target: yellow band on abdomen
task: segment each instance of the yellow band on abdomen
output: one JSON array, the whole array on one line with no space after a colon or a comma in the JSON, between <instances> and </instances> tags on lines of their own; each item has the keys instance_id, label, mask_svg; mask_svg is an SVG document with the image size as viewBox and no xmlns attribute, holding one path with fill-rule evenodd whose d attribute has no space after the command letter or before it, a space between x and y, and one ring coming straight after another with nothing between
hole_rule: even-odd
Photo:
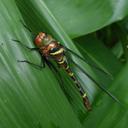
<instances>
[{"instance_id":1,"label":"yellow band on abdomen","mask_svg":"<svg viewBox=\"0 0 128 128\"><path fill-rule=\"evenodd\" d=\"M87 95L85 92L82 97L85 98Z\"/></svg>"},{"instance_id":2,"label":"yellow band on abdomen","mask_svg":"<svg viewBox=\"0 0 128 128\"><path fill-rule=\"evenodd\" d=\"M59 64L63 64L65 60L63 58L62 61L58 61L57 63Z\"/></svg>"},{"instance_id":3,"label":"yellow band on abdomen","mask_svg":"<svg viewBox=\"0 0 128 128\"><path fill-rule=\"evenodd\" d=\"M68 72L69 76L73 76L74 75L71 71L69 74Z\"/></svg>"},{"instance_id":4,"label":"yellow band on abdomen","mask_svg":"<svg viewBox=\"0 0 128 128\"><path fill-rule=\"evenodd\" d=\"M64 69L67 70L69 69L69 66L68 66Z\"/></svg>"}]
</instances>

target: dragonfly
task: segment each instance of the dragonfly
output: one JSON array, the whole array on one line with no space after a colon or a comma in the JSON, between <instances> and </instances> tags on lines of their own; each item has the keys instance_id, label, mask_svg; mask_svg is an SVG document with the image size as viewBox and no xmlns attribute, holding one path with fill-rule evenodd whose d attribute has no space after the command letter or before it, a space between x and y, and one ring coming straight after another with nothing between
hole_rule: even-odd
<instances>
[{"instance_id":1,"label":"dragonfly","mask_svg":"<svg viewBox=\"0 0 128 128\"><path fill-rule=\"evenodd\" d=\"M120 101L112 94L105 88L102 86L95 80L72 59L71 57L69 58L68 54L70 54L78 58L84 62L95 68L100 71L108 75L110 75L110 74L97 66L91 63L90 63L85 59L70 49L61 44L60 43L60 42L53 38L51 35L44 32L40 32L37 34L33 33L31 29L26 25L22 22L23 26L31 33L35 36L34 41L33 41L36 47L32 48L31 48L20 41L16 39L11 39L14 41L18 43L24 47L32 51L38 51L41 57L41 64L39 65L31 62L27 60L18 60L18 62L22 62L30 64L34 66L34 67L41 68L39 69L45 68L46 63L50 69L56 73L59 74L58 77L59 75L60 80L62 79L60 74L59 73L59 71L56 67L51 61L52 60L54 60L55 63L57 63L57 65L65 71L74 83L80 94L83 101L83 104L88 111L89 111L92 109L91 104L86 92L78 79L72 70L69 64L69 60L70 58L70 62L74 64L77 67L87 76L103 91L107 94L114 100L119 103Z\"/></svg>"}]
</instances>

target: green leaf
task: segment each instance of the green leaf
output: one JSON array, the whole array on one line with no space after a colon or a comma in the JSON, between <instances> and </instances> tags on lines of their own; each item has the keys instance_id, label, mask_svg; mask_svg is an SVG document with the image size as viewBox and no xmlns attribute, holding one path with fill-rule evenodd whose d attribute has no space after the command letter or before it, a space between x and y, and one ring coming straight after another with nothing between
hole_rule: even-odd
<instances>
[{"instance_id":1,"label":"green leaf","mask_svg":"<svg viewBox=\"0 0 128 128\"><path fill-rule=\"evenodd\" d=\"M34 28L38 25L38 27L42 27L40 23L44 23L45 25L49 22L50 24L54 24L59 23L61 26L65 31L72 38L77 37L83 35L97 30L105 26L114 22L122 19L128 14L128 10L127 5L128 7L128 1L126 0L97 0L89 0L91 1L85 0L64 0L66 1L54 0L51 1L49 0L33 1L29 0L27 1L21 0L18 5L22 8L24 8L21 6L25 6L23 12L26 13L27 18L31 19L31 21L27 21L27 22L31 22L33 21L32 25L34 25ZM54 19L55 22L53 23L51 19ZM28 13L32 13L32 15L28 15ZM45 18L42 16L46 16L44 17L47 18L47 22ZM36 19L38 19L38 23ZM21 4L24 3L24 5Z\"/></svg>"},{"instance_id":2,"label":"green leaf","mask_svg":"<svg viewBox=\"0 0 128 128\"><path fill-rule=\"evenodd\" d=\"M113 126L112 118L110 115L115 108L110 109L114 102L108 96L101 94L95 95L96 88L93 82L79 71L75 73L80 77L82 85L87 91L92 103L93 111L87 114L82 102L82 100L77 90L73 87L74 85L70 78L64 73L60 71L60 72L64 79L63 82L66 95L60 87L56 77L57 74L53 74L49 68L42 69L41 71L34 68L30 65L23 63L18 63L17 60L28 60L37 64L40 63L40 56L35 52L31 52L12 41L12 39L17 39L30 47L34 47L31 34L24 28L20 21L22 20L31 28L34 33L38 33L40 31L44 31L53 35L57 40L77 53L80 54L78 49L71 40L71 38L80 36L96 30L115 21L123 18L127 13L127 2L125 1L118 2L114 1L89 1L91 2L85 1L56 1L16 0L17 1L9 0L2 0L0 6L0 29L0 67L0 127L5 128L60 128L58 127L66 128L70 127L79 128L89 127ZM111 72L110 66L113 65L112 71L112 75L115 75L122 66L113 56L109 54L110 59L106 66L104 62L98 60L98 55L102 54L106 48L102 47L103 51L98 47L96 47L97 42L94 40L96 43L92 47L88 45L86 52L91 55L91 59L95 62L100 62L99 67L104 67L107 71ZM124 101L127 92L123 92L126 86L120 86L120 92L116 93L117 91L112 89L113 94L118 97L127 107L126 101ZM96 75L91 68L74 57L72 58L94 78ZM126 121L127 117L124 111L123 115L124 121L121 125L127 126ZM103 120L106 113L110 114L109 119ZM122 110L116 102L115 105L121 112ZM95 46L99 52L92 52ZM105 104L101 104L101 98L105 100ZM111 85L114 89L118 89L115 84ZM82 13L87 6L86 14ZM107 49L104 53L110 53ZM104 56L100 59L104 61ZM103 122L100 126L98 122ZM112 81L108 80L106 81L110 83ZM86 56L85 53L80 55ZM101 112L101 116L97 117ZM110 124L106 125L109 121ZM75 68L73 71L77 71Z\"/></svg>"},{"instance_id":3,"label":"green leaf","mask_svg":"<svg viewBox=\"0 0 128 128\"><path fill-rule=\"evenodd\" d=\"M118 1L112 0L90 0L92 1L84 0L69 0L63 1L55 0L49 1L51 0L46 0L42 1L33 1L34 7L38 10L43 10L43 7L45 10L42 14L46 12L46 8L45 7L47 7L49 12L52 12L51 16L55 18L60 24L66 32L67 33L71 36L69 37L76 37L92 32L116 21L121 19L128 14L128 8L127 10L128 2L127 0ZM25 3L27 3L27 7L29 4L31 7L31 1L29 1ZM46 16L48 16L47 13Z\"/></svg>"}]
</instances>

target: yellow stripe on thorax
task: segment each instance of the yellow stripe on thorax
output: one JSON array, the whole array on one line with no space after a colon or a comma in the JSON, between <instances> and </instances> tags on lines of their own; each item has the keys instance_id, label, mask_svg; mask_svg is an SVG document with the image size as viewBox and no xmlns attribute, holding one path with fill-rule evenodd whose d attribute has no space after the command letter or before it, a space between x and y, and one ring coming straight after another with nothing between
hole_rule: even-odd
<instances>
[{"instance_id":1,"label":"yellow stripe on thorax","mask_svg":"<svg viewBox=\"0 0 128 128\"><path fill-rule=\"evenodd\" d=\"M62 48L57 51L53 53L50 53L50 55L57 55L63 52L65 50Z\"/></svg>"}]
</instances>

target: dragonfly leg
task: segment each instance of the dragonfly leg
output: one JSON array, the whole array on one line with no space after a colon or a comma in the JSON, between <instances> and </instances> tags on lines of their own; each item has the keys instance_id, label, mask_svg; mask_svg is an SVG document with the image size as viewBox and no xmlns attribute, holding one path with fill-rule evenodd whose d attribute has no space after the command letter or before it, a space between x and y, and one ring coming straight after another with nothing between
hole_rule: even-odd
<instances>
[{"instance_id":1,"label":"dragonfly leg","mask_svg":"<svg viewBox=\"0 0 128 128\"><path fill-rule=\"evenodd\" d=\"M37 34L33 32L22 20L20 20L21 24L32 34L33 38L34 39L36 35Z\"/></svg>"},{"instance_id":2,"label":"dragonfly leg","mask_svg":"<svg viewBox=\"0 0 128 128\"><path fill-rule=\"evenodd\" d=\"M31 33L32 33L32 30L21 20L20 19L21 24Z\"/></svg>"},{"instance_id":3,"label":"dragonfly leg","mask_svg":"<svg viewBox=\"0 0 128 128\"><path fill-rule=\"evenodd\" d=\"M11 40L20 44L20 45L32 51L36 50L40 50L37 48L31 48L28 46L24 44L20 41L18 40L13 39Z\"/></svg>"},{"instance_id":4,"label":"dragonfly leg","mask_svg":"<svg viewBox=\"0 0 128 128\"><path fill-rule=\"evenodd\" d=\"M40 65L36 64L33 63L27 60L16 60L19 62L23 63L27 63L35 67L36 68L40 69L45 68L45 62L43 60Z\"/></svg>"}]
</instances>

